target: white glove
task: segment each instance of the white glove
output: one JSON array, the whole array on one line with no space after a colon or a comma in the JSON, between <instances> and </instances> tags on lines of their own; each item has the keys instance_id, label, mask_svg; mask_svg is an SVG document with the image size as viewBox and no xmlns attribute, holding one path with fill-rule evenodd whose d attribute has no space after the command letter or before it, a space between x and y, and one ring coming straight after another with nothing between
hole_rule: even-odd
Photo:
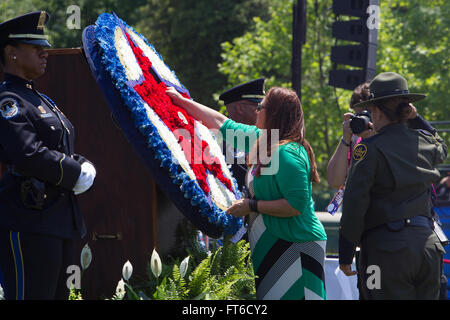
<instances>
[{"instance_id":1,"label":"white glove","mask_svg":"<svg viewBox=\"0 0 450 320\"><path fill-rule=\"evenodd\" d=\"M81 194L82 193L89 189L92 185L94 181L96 175L96 171L94 166L90 163L88 162L84 162L81 166L81 172L79 177L73 189L75 195Z\"/></svg>"}]
</instances>

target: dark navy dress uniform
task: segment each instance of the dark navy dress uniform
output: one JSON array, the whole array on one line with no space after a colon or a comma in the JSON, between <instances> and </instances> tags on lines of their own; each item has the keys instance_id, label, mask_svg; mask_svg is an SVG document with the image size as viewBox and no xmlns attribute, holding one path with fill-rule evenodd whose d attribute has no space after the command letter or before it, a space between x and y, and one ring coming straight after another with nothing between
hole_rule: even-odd
<instances>
[{"instance_id":1,"label":"dark navy dress uniform","mask_svg":"<svg viewBox=\"0 0 450 320\"><path fill-rule=\"evenodd\" d=\"M246 194L245 178L247 170L246 159L247 153L243 151L238 150L234 150L233 147L224 141L223 142L223 148L226 159L232 157L233 161L230 165L233 176L235 178L238 185L238 189Z\"/></svg>"},{"instance_id":2,"label":"dark navy dress uniform","mask_svg":"<svg viewBox=\"0 0 450 320\"><path fill-rule=\"evenodd\" d=\"M0 85L0 160L4 168L0 182L0 282L4 290L6 299L67 299L68 290L66 286L66 267L74 263L74 239L85 236L86 230L73 189L81 173L81 164L87 160L74 152L74 127L51 99L35 89L32 81L28 81L14 75L6 73L3 81ZM27 14L24 24L31 19L35 28L37 22L42 24L42 12ZM32 33L34 30L24 32Z\"/></svg>"},{"instance_id":3,"label":"dark navy dress uniform","mask_svg":"<svg viewBox=\"0 0 450 320\"><path fill-rule=\"evenodd\" d=\"M260 103L263 99L265 94L265 78L261 78L240 84L229 89L224 92L219 96L219 100L222 100L227 107L230 104L237 101L246 100L256 103ZM247 170L246 159L247 153L240 150L233 150L232 146L223 141L222 149L229 164L232 156L231 171L239 186L239 190L245 193L246 186L245 179ZM240 119L231 117L232 120L239 122L244 122ZM254 123L245 123L250 125L254 125Z\"/></svg>"},{"instance_id":4,"label":"dark navy dress uniform","mask_svg":"<svg viewBox=\"0 0 450 320\"><path fill-rule=\"evenodd\" d=\"M21 230L27 232L39 233L67 238L72 238L75 234L84 235L82 219L72 190L80 174L82 161L87 161L81 156L74 154L74 128L72 124L49 98L35 90L33 83L9 74L5 74L5 80L0 86L0 161L7 166L7 170L0 181L0 206L1 228Z\"/></svg>"}]
</instances>

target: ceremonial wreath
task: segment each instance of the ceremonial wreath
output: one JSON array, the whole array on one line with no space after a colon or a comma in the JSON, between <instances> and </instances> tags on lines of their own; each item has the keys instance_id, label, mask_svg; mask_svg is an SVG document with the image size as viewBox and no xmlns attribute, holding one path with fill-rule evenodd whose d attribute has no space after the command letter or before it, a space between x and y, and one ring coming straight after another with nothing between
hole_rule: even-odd
<instances>
[{"instance_id":1,"label":"ceremonial wreath","mask_svg":"<svg viewBox=\"0 0 450 320\"><path fill-rule=\"evenodd\" d=\"M147 40L114 14L103 13L99 16L95 24L86 28L83 33L83 44L86 56L94 76L107 102L116 121L124 132L128 140L142 158L160 187L174 203L177 207L199 230L213 237L233 235L242 227L242 219L226 214L225 210L237 199L241 198L236 181L229 170L215 136L207 128L181 108L173 104L170 98L165 93L168 86L175 87L184 97L191 98L189 92L180 82L175 74L164 62L161 56Z\"/></svg>"}]
</instances>

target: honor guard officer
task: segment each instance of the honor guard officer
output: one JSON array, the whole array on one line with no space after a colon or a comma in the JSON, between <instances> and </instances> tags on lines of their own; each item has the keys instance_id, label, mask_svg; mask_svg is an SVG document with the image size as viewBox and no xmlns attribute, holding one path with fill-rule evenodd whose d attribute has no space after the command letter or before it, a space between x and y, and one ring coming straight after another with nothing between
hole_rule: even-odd
<instances>
[{"instance_id":1,"label":"honor guard officer","mask_svg":"<svg viewBox=\"0 0 450 320\"><path fill-rule=\"evenodd\" d=\"M434 230L431 214L430 186L440 178L436 165L443 162L447 156L447 146L432 127L427 130L407 128L406 121L414 110L411 102L425 98L425 95L410 93L405 79L397 73L388 72L377 75L370 84L370 99L355 105L369 110L377 134L362 141L354 147L352 162L345 189L340 230L342 239L361 246L359 268L361 283L360 289L364 299L438 299L440 287L440 264L444 250ZM417 127L426 127L425 123Z\"/></svg>"},{"instance_id":2,"label":"honor guard officer","mask_svg":"<svg viewBox=\"0 0 450 320\"><path fill-rule=\"evenodd\" d=\"M250 125L254 125L256 122L256 114L258 105L264 97L265 93L264 89L265 83L265 79L263 78L254 80L238 85L226 91L219 96L219 100L223 101L227 109L228 114L231 119L238 122ZM235 150L229 145L224 142L223 145L223 150L228 163L232 162L231 170L239 186L240 190L245 192L245 178L247 170L246 161L247 154L241 150ZM233 159L229 158L231 154Z\"/></svg>"},{"instance_id":3,"label":"honor guard officer","mask_svg":"<svg viewBox=\"0 0 450 320\"><path fill-rule=\"evenodd\" d=\"M44 48L50 46L44 33L44 26L50 17L44 10L26 14L7 21L0 24L0 59L4 72L4 80L0 86L0 160L5 168L0 181L0 280L6 299L68 299L68 289L66 285L68 265L74 264L74 239L85 235L85 228L75 195L86 191L92 186L96 173L94 166L83 157L74 153L74 127L51 99L35 89L33 80L44 74L48 55Z\"/></svg>"}]
</instances>

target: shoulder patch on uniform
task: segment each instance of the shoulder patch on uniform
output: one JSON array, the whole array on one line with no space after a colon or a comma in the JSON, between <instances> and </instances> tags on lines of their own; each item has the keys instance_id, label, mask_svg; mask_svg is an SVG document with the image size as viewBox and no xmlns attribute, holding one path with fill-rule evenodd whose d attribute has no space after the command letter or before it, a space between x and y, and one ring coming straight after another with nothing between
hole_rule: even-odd
<instances>
[{"instance_id":1,"label":"shoulder patch on uniform","mask_svg":"<svg viewBox=\"0 0 450 320\"><path fill-rule=\"evenodd\" d=\"M17 100L11 97L5 97L0 100L0 113L3 118L8 119L14 118L19 112L19 104Z\"/></svg>"},{"instance_id":2,"label":"shoulder patch on uniform","mask_svg":"<svg viewBox=\"0 0 450 320\"><path fill-rule=\"evenodd\" d=\"M363 143L359 143L354 147L353 154L353 158L356 162L357 161L364 159L367 153L367 146Z\"/></svg>"}]
</instances>

